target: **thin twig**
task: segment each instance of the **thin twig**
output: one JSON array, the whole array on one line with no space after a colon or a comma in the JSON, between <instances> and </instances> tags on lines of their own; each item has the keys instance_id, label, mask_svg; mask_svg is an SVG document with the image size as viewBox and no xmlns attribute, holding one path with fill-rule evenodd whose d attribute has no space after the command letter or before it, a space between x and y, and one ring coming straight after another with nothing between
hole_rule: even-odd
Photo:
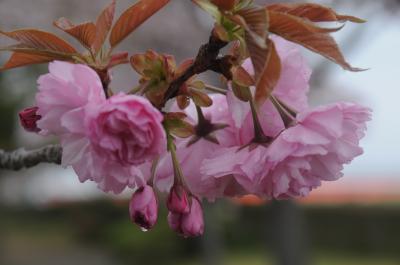
<instances>
[{"instance_id":1,"label":"thin twig","mask_svg":"<svg viewBox=\"0 0 400 265\"><path fill-rule=\"evenodd\" d=\"M215 93L226 95L228 91L225 89L214 86L207 84L205 85L205 89Z\"/></svg>"},{"instance_id":2,"label":"thin twig","mask_svg":"<svg viewBox=\"0 0 400 265\"><path fill-rule=\"evenodd\" d=\"M219 57L219 53L221 49L225 47L228 43L220 40L211 34L209 41L207 44L202 45L194 62L182 75L172 82L167 91L164 98L164 102L172 98L176 97L182 85L193 76L210 70L219 73L223 75L228 79L232 79L232 75L230 71L232 64L232 56L228 55L223 57Z\"/></svg>"},{"instance_id":3,"label":"thin twig","mask_svg":"<svg viewBox=\"0 0 400 265\"><path fill-rule=\"evenodd\" d=\"M7 152L3 150L0 150L0 169L4 169L17 171L24 168L28 168L33 167L41 163L46 163L61 164L62 148L58 145L50 145L38 149L32 150L26 150L22 148L13 151Z\"/></svg>"}]
</instances>

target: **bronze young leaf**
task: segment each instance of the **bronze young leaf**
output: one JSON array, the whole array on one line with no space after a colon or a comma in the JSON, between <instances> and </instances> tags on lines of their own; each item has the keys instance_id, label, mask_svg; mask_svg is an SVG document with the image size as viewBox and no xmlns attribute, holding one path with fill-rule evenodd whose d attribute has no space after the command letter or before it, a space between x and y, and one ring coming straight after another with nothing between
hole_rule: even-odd
<instances>
[{"instance_id":1,"label":"bronze young leaf","mask_svg":"<svg viewBox=\"0 0 400 265\"><path fill-rule=\"evenodd\" d=\"M169 0L141 0L126 10L120 17L112 29L110 37L110 43L111 47L115 47L132 32L145 21L154 14L162 8L169 3Z\"/></svg>"}]
</instances>

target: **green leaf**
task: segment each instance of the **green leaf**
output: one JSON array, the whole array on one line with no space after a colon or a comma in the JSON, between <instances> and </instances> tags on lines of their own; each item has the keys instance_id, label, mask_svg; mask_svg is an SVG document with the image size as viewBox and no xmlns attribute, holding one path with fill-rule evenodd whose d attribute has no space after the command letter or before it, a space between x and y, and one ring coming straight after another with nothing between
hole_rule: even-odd
<instances>
[{"instance_id":1,"label":"green leaf","mask_svg":"<svg viewBox=\"0 0 400 265\"><path fill-rule=\"evenodd\" d=\"M192 0L193 4L194 3L206 12L208 13L219 23L221 20L222 15L217 6L212 3L208 0Z\"/></svg>"},{"instance_id":2,"label":"green leaf","mask_svg":"<svg viewBox=\"0 0 400 265\"><path fill-rule=\"evenodd\" d=\"M242 101L247 102L252 99L252 96L249 87L243 86L240 85L234 82L232 82L232 90L234 94L238 99Z\"/></svg>"}]
</instances>

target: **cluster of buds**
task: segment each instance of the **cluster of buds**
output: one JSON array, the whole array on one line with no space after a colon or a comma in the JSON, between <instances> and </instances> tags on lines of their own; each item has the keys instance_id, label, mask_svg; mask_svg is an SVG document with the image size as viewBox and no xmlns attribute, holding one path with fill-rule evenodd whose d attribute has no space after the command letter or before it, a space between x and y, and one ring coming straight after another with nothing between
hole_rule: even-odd
<instances>
[{"instance_id":1,"label":"cluster of buds","mask_svg":"<svg viewBox=\"0 0 400 265\"><path fill-rule=\"evenodd\" d=\"M189 195L183 186L174 186L171 190L167 199L168 219L168 223L171 229L175 231L179 234L185 237L193 237L202 235L204 230L204 225L202 207L200 202L194 195ZM131 221L135 223L144 231L146 231L154 227L157 221L158 215L158 201L155 193L152 187L148 185L140 188L133 194L129 208Z\"/></svg>"}]
</instances>

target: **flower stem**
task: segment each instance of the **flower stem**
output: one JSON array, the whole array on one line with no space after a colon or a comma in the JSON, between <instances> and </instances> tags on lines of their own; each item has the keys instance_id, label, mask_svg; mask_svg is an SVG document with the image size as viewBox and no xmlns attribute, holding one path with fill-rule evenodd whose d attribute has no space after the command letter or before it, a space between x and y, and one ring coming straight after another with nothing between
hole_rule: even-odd
<instances>
[{"instance_id":1,"label":"flower stem","mask_svg":"<svg viewBox=\"0 0 400 265\"><path fill-rule=\"evenodd\" d=\"M227 94L227 91L224 89L210 85L206 84L205 86L205 90L206 89L212 92L225 95Z\"/></svg>"},{"instance_id":2,"label":"flower stem","mask_svg":"<svg viewBox=\"0 0 400 265\"><path fill-rule=\"evenodd\" d=\"M201 107L200 107L196 105L196 109L198 118L198 126L200 126L204 124L206 122L208 122L204 116L203 112L202 111Z\"/></svg>"},{"instance_id":3,"label":"flower stem","mask_svg":"<svg viewBox=\"0 0 400 265\"><path fill-rule=\"evenodd\" d=\"M278 111L285 125L285 128L289 128L290 127L296 122L296 118L297 114L295 111L290 108L285 104L275 97L271 95L270 99L273 104Z\"/></svg>"},{"instance_id":4,"label":"flower stem","mask_svg":"<svg viewBox=\"0 0 400 265\"><path fill-rule=\"evenodd\" d=\"M186 187L184 180L183 175L177 155L176 150L176 146L174 142L173 138L169 133L167 137L168 150L170 151L171 155L172 162L174 171L174 177L175 175L174 181L174 185L182 185Z\"/></svg>"},{"instance_id":5,"label":"flower stem","mask_svg":"<svg viewBox=\"0 0 400 265\"><path fill-rule=\"evenodd\" d=\"M249 100L253 120L254 132L254 140L252 141L262 143L266 141L268 141L269 137L267 137L264 133L260 122L258 116L256 108L253 99Z\"/></svg>"},{"instance_id":6,"label":"flower stem","mask_svg":"<svg viewBox=\"0 0 400 265\"><path fill-rule=\"evenodd\" d=\"M153 182L153 180L154 180L157 167L160 157L161 156L157 156L153 161L151 167L151 177L149 181L149 182Z\"/></svg>"}]
</instances>

